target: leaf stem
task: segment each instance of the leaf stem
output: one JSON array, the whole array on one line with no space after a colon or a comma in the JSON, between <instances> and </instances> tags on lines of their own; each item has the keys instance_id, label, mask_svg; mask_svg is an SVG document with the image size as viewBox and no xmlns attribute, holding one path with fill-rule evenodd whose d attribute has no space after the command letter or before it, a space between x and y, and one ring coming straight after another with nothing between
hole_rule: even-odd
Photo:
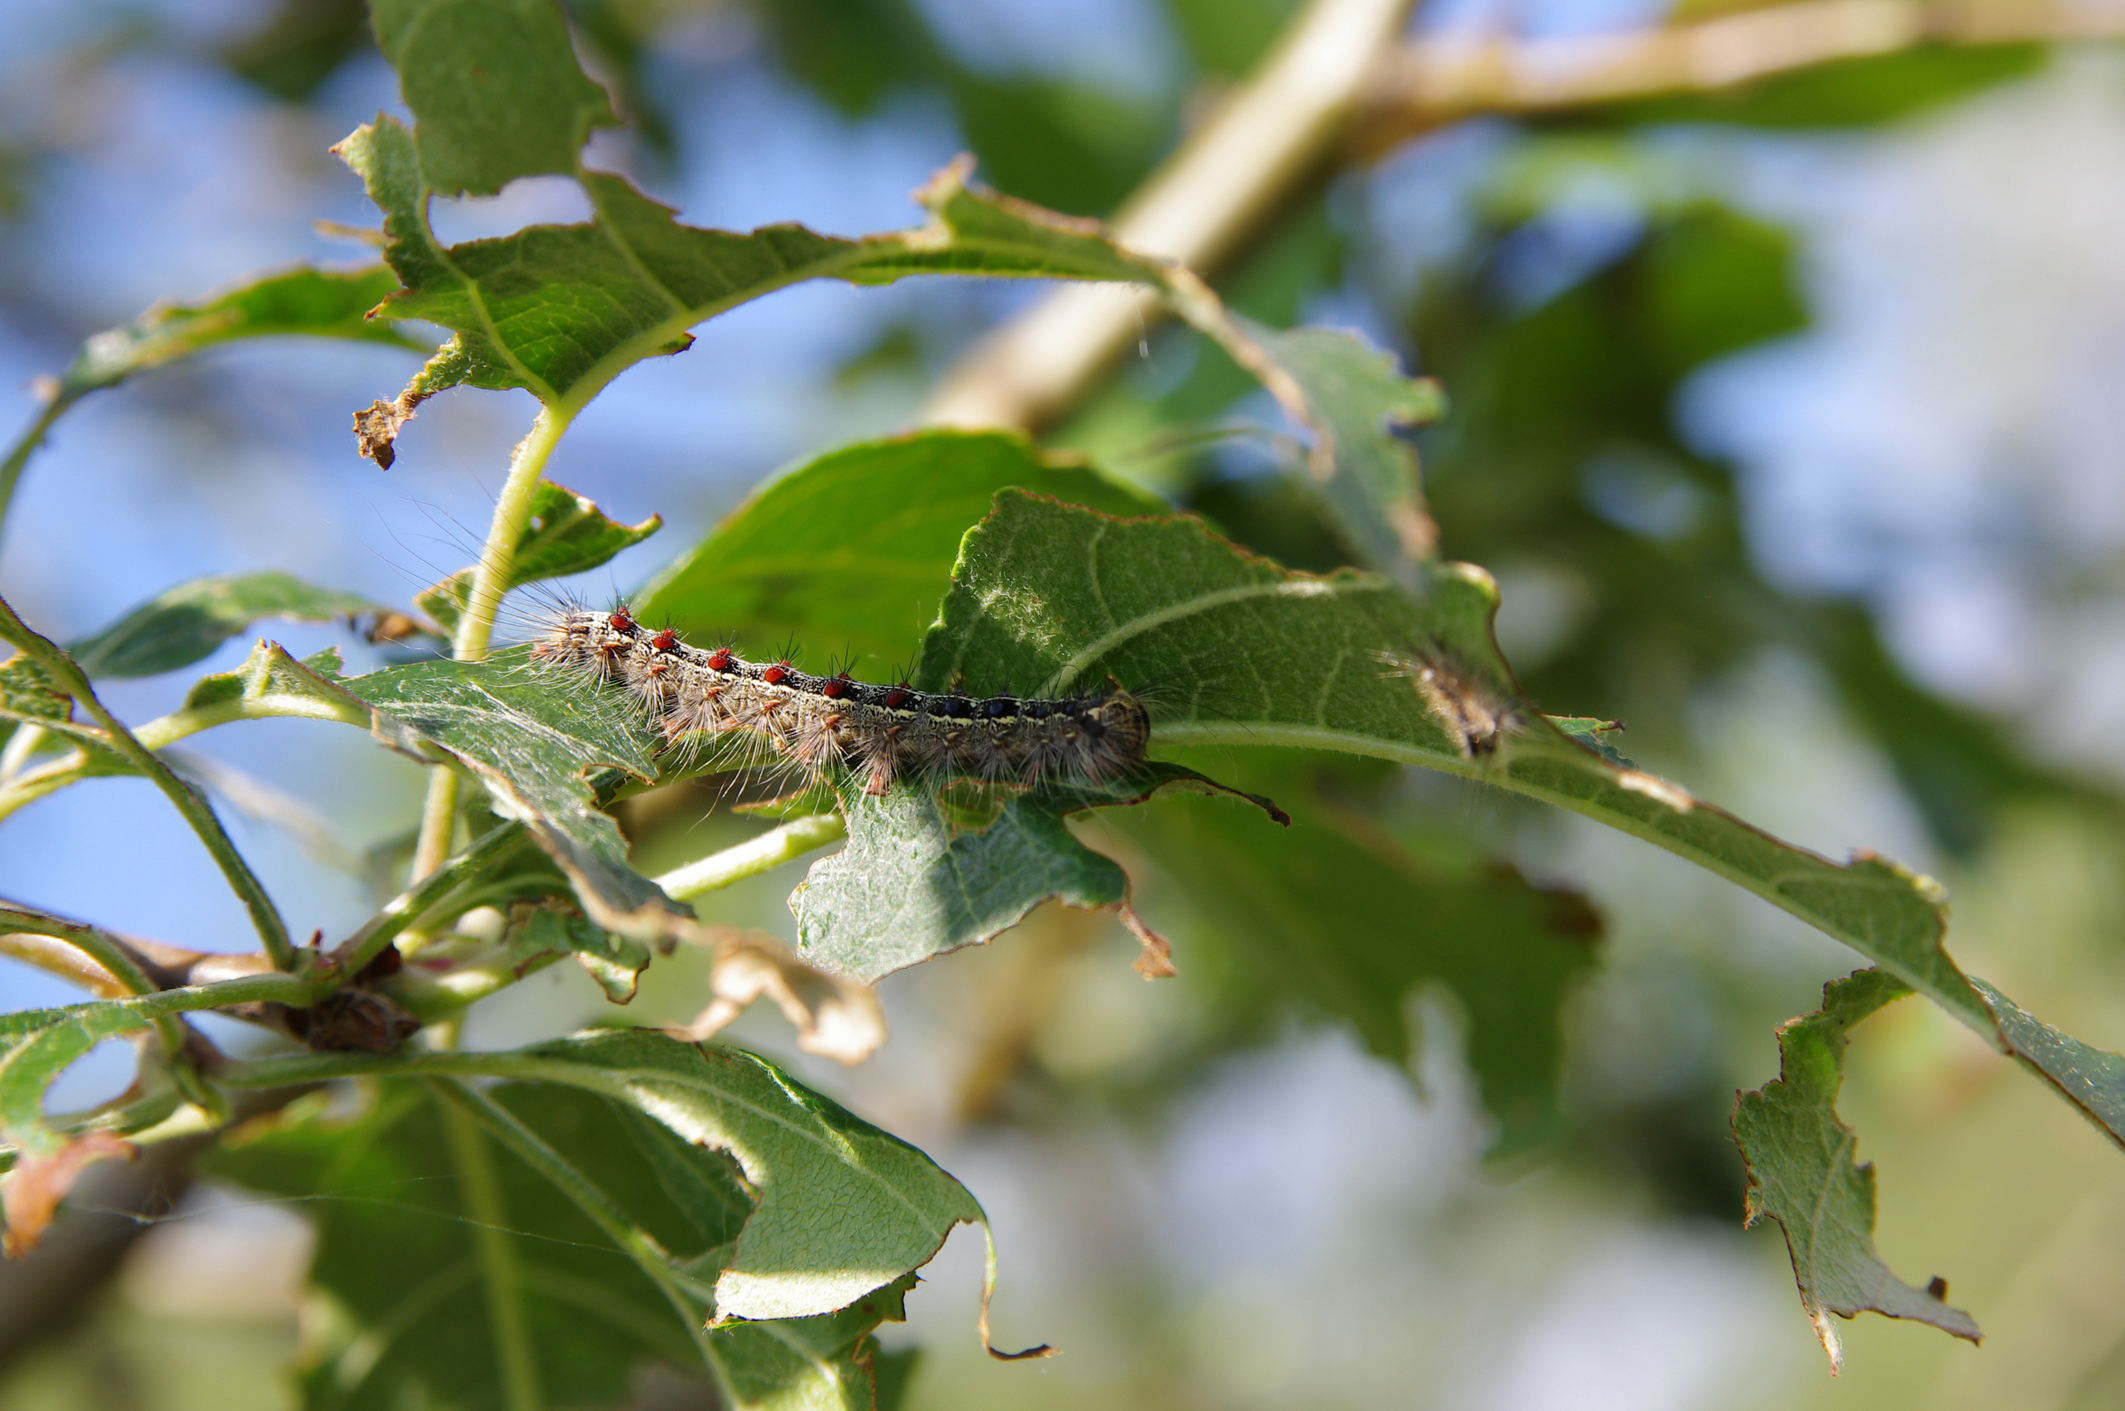
<instances>
[{"instance_id":1,"label":"leaf stem","mask_svg":"<svg viewBox=\"0 0 2125 1411\"><path fill-rule=\"evenodd\" d=\"M521 1280L507 1231L507 1214L494 1166L481 1131L461 1104L447 1100L439 1084L431 1084L463 1191L466 1211L472 1223L477 1259L486 1288L488 1308L501 1371L504 1402L510 1411L542 1411L537 1362L523 1305Z\"/></svg>"},{"instance_id":2,"label":"leaf stem","mask_svg":"<svg viewBox=\"0 0 2125 1411\"><path fill-rule=\"evenodd\" d=\"M571 419L573 413L542 404L530 430L513 451L509 474L498 497L468 598L453 637L453 658L462 662L484 659L490 643L494 618L511 584L517 548L527 525L544 466ZM436 869L451 850L460 786L457 770L439 765L431 774L410 875L416 882Z\"/></svg>"},{"instance_id":3,"label":"leaf stem","mask_svg":"<svg viewBox=\"0 0 2125 1411\"><path fill-rule=\"evenodd\" d=\"M61 648L27 627L6 601L0 598L0 635L34 658L65 691L103 726L109 746L155 783L194 830L249 913L269 957L278 970L293 970L296 959L284 922L265 891L219 823L202 792L180 778L102 705L84 673Z\"/></svg>"},{"instance_id":4,"label":"leaf stem","mask_svg":"<svg viewBox=\"0 0 2125 1411\"><path fill-rule=\"evenodd\" d=\"M655 881L673 900L688 901L760 873L845 836L847 824L837 812L800 817L749 840L668 872Z\"/></svg>"},{"instance_id":5,"label":"leaf stem","mask_svg":"<svg viewBox=\"0 0 2125 1411\"><path fill-rule=\"evenodd\" d=\"M29 458L41 443L52 425L79 397L59 392L53 395L30 425L10 448L4 460L0 462L0 530L4 530L5 521L16 486Z\"/></svg>"}]
</instances>

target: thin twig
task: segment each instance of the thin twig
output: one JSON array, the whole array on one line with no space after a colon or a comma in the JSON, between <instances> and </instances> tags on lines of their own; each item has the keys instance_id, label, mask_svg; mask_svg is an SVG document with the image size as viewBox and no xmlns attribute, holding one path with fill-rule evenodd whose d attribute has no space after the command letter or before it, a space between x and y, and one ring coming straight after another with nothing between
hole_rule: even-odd
<instances>
[{"instance_id":1,"label":"thin twig","mask_svg":"<svg viewBox=\"0 0 2125 1411\"><path fill-rule=\"evenodd\" d=\"M141 743L97 698L85 674L60 647L28 628L4 599L0 599L0 634L36 660L56 684L104 726L103 742L143 773L165 794L193 829L216 862L230 886L244 904L276 969L292 970L296 958L283 921L273 903L219 823L202 792L175 774L161 758Z\"/></svg>"},{"instance_id":2,"label":"thin twig","mask_svg":"<svg viewBox=\"0 0 2125 1411\"><path fill-rule=\"evenodd\" d=\"M494 618L510 586L517 548L528 523L540 477L553 449L569 425L571 413L543 404L530 430L513 451L509 474L499 494L465 608L453 637L453 657L461 662L484 659L490 642ZM410 875L415 882L435 870L451 850L457 814L460 779L455 767L440 764L432 771Z\"/></svg>"},{"instance_id":3,"label":"thin twig","mask_svg":"<svg viewBox=\"0 0 2125 1411\"><path fill-rule=\"evenodd\" d=\"M1412 135L1478 114L1530 114L1600 106L1679 93L1728 91L1769 77L1842 61L1888 55L1924 46L1985 46L2125 36L2125 7L2036 3L1952 4L1931 0L1805 0L1694 23L1608 35L1529 41L1497 36L1431 38L1408 44L1378 71L1350 137L1350 151L1360 158L1379 155Z\"/></svg>"},{"instance_id":4,"label":"thin twig","mask_svg":"<svg viewBox=\"0 0 2125 1411\"><path fill-rule=\"evenodd\" d=\"M846 823L839 813L802 816L744 842L657 877L656 884L675 900L688 901L760 873L846 836Z\"/></svg>"}]
</instances>

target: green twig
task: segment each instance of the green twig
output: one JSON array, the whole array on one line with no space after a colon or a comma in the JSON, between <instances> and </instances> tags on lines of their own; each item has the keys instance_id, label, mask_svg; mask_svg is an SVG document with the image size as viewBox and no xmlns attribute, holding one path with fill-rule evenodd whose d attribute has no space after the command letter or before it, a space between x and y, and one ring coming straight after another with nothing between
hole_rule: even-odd
<instances>
[{"instance_id":1,"label":"green twig","mask_svg":"<svg viewBox=\"0 0 2125 1411\"><path fill-rule=\"evenodd\" d=\"M250 914L267 954L278 969L292 970L296 959L283 921L266 892L222 828L202 792L180 778L102 705L85 675L60 647L28 628L5 600L0 598L0 634L35 659L53 680L104 727L104 742L155 783L195 831Z\"/></svg>"},{"instance_id":2,"label":"green twig","mask_svg":"<svg viewBox=\"0 0 2125 1411\"><path fill-rule=\"evenodd\" d=\"M50 428L79 396L60 393L52 396L37 417L10 448L4 460L0 462L0 529L4 526L14 491L27 461L41 443Z\"/></svg>"},{"instance_id":3,"label":"green twig","mask_svg":"<svg viewBox=\"0 0 2125 1411\"><path fill-rule=\"evenodd\" d=\"M541 407L532 427L513 452L509 474L497 501L466 604L453 637L453 657L463 662L484 659L491 639L494 617L511 585L517 548L526 529L543 469L572 415L547 404ZM457 811L460 778L454 769L442 765L432 771L410 875L416 881L436 869L450 852Z\"/></svg>"},{"instance_id":4,"label":"green twig","mask_svg":"<svg viewBox=\"0 0 2125 1411\"><path fill-rule=\"evenodd\" d=\"M424 913L445 899L455 888L521 843L525 835L521 823L504 823L483 834L466 851L443 866L432 870L385 906L334 952L344 976L356 973L377 956Z\"/></svg>"},{"instance_id":5,"label":"green twig","mask_svg":"<svg viewBox=\"0 0 2125 1411\"><path fill-rule=\"evenodd\" d=\"M481 1131L459 1103L446 1100L442 1084L428 1085L436 1097L455 1166L463 1187L466 1212L470 1219L502 1375L504 1403L512 1411L542 1411L538 1367L523 1304L522 1285L506 1225L507 1216L495 1170Z\"/></svg>"},{"instance_id":6,"label":"green twig","mask_svg":"<svg viewBox=\"0 0 2125 1411\"><path fill-rule=\"evenodd\" d=\"M800 817L747 841L657 877L657 885L675 900L688 901L757 874L846 836L846 823L840 814L832 813Z\"/></svg>"}]
</instances>

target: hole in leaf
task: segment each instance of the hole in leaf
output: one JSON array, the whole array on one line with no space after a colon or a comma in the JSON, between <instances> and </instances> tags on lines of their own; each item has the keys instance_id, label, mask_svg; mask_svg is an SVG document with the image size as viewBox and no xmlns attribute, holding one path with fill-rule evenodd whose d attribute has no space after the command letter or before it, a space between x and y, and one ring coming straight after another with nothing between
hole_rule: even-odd
<instances>
[{"instance_id":1,"label":"hole in leaf","mask_svg":"<svg viewBox=\"0 0 2125 1411\"><path fill-rule=\"evenodd\" d=\"M136 1052L132 1043L126 1039L112 1038L101 1042L59 1074L46 1091L44 1106L48 1114L61 1115L87 1111L118 1096L132 1084L137 1070Z\"/></svg>"},{"instance_id":2,"label":"hole in leaf","mask_svg":"<svg viewBox=\"0 0 2125 1411\"><path fill-rule=\"evenodd\" d=\"M592 218L591 204L582 186L572 176L546 175L517 179L492 196L448 198L437 196L430 201L429 220L437 239L447 245L509 236L529 226L584 223Z\"/></svg>"}]
</instances>

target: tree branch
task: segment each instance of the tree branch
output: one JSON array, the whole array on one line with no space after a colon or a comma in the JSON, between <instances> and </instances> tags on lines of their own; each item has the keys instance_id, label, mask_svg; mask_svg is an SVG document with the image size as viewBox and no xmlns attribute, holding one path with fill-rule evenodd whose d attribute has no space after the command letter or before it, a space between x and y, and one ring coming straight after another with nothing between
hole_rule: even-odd
<instances>
[{"instance_id":1,"label":"tree branch","mask_svg":"<svg viewBox=\"0 0 2125 1411\"><path fill-rule=\"evenodd\" d=\"M1212 267L1228 255L1340 146L1375 65L1402 27L1412 0L1313 0L1254 74L1155 171L1112 219L1113 235L1126 246L1198 269ZM931 424L1036 428L1072 408L1162 310L1155 294L1124 286L1077 286L1059 291L971 351L940 385L922 419Z\"/></svg>"},{"instance_id":2,"label":"tree branch","mask_svg":"<svg viewBox=\"0 0 2125 1411\"><path fill-rule=\"evenodd\" d=\"M1476 115L1544 113L1682 93L1727 91L1773 76L1842 61L1892 54L1928 45L1970 47L2125 36L2125 12L2115 7L2069 6L2054 3L1950 4L1935 0L1805 0L1689 24L1625 33L1543 41L1521 41L1495 36L1426 39L1408 44L1378 69L1352 131L1349 152L1360 159L1381 155L1410 136Z\"/></svg>"}]
</instances>

